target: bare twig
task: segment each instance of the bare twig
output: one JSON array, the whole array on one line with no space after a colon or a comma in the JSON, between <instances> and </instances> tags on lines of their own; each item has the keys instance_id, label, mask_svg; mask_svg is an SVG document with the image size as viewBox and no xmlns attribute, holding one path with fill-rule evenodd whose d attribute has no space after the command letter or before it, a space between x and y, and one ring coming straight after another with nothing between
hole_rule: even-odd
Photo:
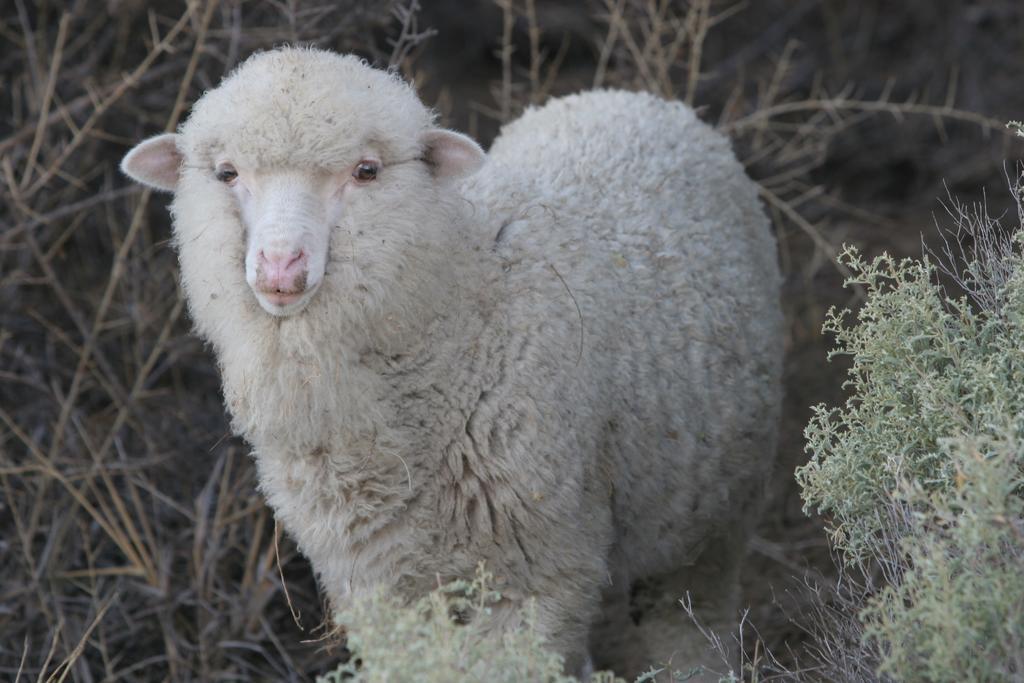
<instances>
[{"instance_id":1,"label":"bare twig","mask_svg":"<svg viewBox=\"0 0 1024 683\"><path fill-rule=\"evenodd\" d=\"M430 28L420 30L418 26L418 14L421 9L418 0L409 0L407 4L396 4L392 11L394 16L399 23L399 35L394 39L387 39L392 51L388 61L389 68L400 68L407 60L412 52L424 42L437 34L437 30Z\"/></svg>"}]
</instances>

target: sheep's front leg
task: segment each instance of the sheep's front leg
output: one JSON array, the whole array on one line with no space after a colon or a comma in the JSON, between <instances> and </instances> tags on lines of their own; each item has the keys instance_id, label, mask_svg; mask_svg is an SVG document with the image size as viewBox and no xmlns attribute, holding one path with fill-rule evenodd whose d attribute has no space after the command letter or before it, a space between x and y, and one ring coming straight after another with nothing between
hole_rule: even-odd
<instances>
[{"instance_id":1,"label":"sheep's front leg","mask_svg":"<svg viewBox=\"0 0 1024 683\"><path fill-rule=\"evenodd\" d=\"M497 587L503 598L487 616L485 629L502 633L527 625L531 626L544 642L546 648L562 656L566 673L584 679L590 668L589 641L590 628L600 608L602 587L607 584L606 562L599 550L580 544L578 539L575 547L563 543L563 552L544 556L532 555L526 576L520 575L511 583L516 586ZM497 569L495 576L509 575Z\"/></svg>"},{"instance_id":2,"label":"sheep's front leg","mask_svg":"<svg viewBox=\"0 0 1024 683\"><path fill-rule=\"evenodd\" d=\"M566 600L550 607L551 617L542 633L552 649L562 655L564 662L564 671L585 681L593 668L588 645L590 627L596 614L600 599L599 593L595 590L592 595L578 596L574 599ZM538 609L544 609L543 601L539 601Z\"/></svg>"},{"instance_id":3,"label":"sheep's front leg","mask_svg":"<svg viewBox=\"0 0 1024 683\"><path fill-rule=\"evenodd\" d=\"M593 669L587 646L587 639L593 600L564 600L568 596L542 595L527 598L511 599L504 595L499 601L490 605L487 612L475 615L472 626L483 637L498 641L507 633L530 627L540 635L548 649L564 657L564 672L585 680Z\"/></svg>"}]
</instances>

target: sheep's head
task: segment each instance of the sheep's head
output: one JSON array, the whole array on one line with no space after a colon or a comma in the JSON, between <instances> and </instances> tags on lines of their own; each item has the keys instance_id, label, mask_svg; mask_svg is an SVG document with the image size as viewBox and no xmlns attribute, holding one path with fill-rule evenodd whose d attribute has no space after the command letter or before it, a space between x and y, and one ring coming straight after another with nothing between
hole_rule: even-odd
<instances>
[{"instance_id":1,"label":"sheep's head","mask_svg":"<svg viewBox=\"0 0 1024 683\"><path fill-rule=\"evenodd\" d=\"M196 103L189 119L176 134L161 135L142 142L127 154L121 167L131 178L156 189L174 192L175 229L188 288L197 288L196 280L225 283L224 269L244 270L244 278L262 309L275 316L290 316L303 310L314 297L335 264L347 260L345 244L354 250L360 239L374 240L366 257L384 262L408 258L375 245L388 243L390 224L405 221L403 236L450 179L473 173L483 163L484 154L470 138L434 126L433 117L408 85L392 74L374 69L357 59L317 50L287 48L255 55ZM221 272L189 275L186 250L194 240L205 240L206 247L193 246L195 261L217 258L209 251L229 251L221 261ZM388 278L387 267L377 265L377 279ZM208 292L189 292L195 299Z\"/></svg>"}]
</instances>

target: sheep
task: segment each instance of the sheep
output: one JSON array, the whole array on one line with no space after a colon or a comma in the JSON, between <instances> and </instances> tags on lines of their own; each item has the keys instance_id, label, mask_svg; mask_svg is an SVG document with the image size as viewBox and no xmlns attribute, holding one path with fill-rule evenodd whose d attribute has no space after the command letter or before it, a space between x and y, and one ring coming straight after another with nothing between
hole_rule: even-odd
<instances>
[{"instance_id":1,"label":"sheep","mask_svg":"<svg viewBox=\"0 0 1024 683\"><path fill-rule=\"evenodd\" d=\"M413 599L444 580L470 576L481 560L498 578L502 599L481 627L488 634L516 627L525 602L535 599L538 628L574 673L607 666L627 675L671 659L674 668L706 661L705 642L683 615L677 600L689 590L707 624L727 624L734 618L744 542L773 463L780 401L782 328L776 246L755 189L725 139L682 104L639 93L595 91L555 99L505 126L487 155L471 138L436 126L434 115L402 79L353 57L315 49L286 47L254 55L198 100L180 130L141 142L124 157L122 171L140 183L174 194L171 209L183 288L197 332L215 351L233 429L251 444L263 495L312 565L333 609L380 587Z\"/></svg>"}]
</instances>

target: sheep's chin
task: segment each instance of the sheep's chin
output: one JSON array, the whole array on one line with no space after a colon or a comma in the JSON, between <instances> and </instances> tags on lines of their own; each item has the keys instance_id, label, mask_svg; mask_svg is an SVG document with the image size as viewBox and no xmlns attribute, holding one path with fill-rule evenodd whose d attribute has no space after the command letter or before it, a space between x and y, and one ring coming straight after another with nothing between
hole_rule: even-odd
<instances>
[{"instance_id":1,"label":"sheep's chin","mask_svg":"<svg viewBox=\"0 0 1024 683\"><path fill-rule=\"evenodd\" d=\"M307 289L297 298L286 303L279 303L272 301L270 297L259 291L253 290L253 294L263 310L275 317L289 317L297 314L303 311L312 299L319 288L319 282L315 285Z\"/></svg>"}]
</instances>

